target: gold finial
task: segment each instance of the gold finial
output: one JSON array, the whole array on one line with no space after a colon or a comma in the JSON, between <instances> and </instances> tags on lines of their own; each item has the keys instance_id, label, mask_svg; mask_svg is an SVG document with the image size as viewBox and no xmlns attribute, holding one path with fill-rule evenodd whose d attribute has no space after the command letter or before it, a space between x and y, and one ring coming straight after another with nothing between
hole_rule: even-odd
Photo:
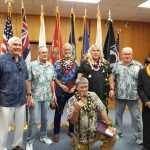
<instances>
[{"instance_id":1,"label":"gold finial","mask_svg":"<svg viewBox=\"0 0 150 150\"><path fill-rule=\"evenodd\" d=\"M71 13L73 13L73 6L71 9Z\"/></svg>"},{"instance_id":2,"label":"gold finial","mask_svg":"<svg viewBox=\"0 0 150 150\"><path fill-rule=\"evenodd\" d=\"M98 14L100 14L100 10L99 3L97 9Z\"/></svg>"},{"instance_id":3,"label":"gold finial","mask_svg":"<svg viewBox=\"0 0 150 150\"><path fill-rule=\"evenodd\" d=\"M44 7L42 3L41 6L41 11L44 11Z\"/></svg>"},{"instance_id":4,"label":"gold finial","mask_svg":"<svg viewBox=\"0 0 150 150\"><path fill-rule=\"evenodd\" d=\"M111 19L111 10L109 10L109 19Z\"/></svg>"},{"instance_id":5,"label":"gold finial","mask_svg":"<svg viewBox=\"0 0 150 150\"><path fill-rule=\"evenodd\" d=\"M23 8L24 7L24 3L23 0L21 0L21 4Z\"/></svg>"},{"instance_id":6,"label":"gold finial","mask_svg":"<svg viewBox=\"0 0 150 150\"><path fill-rule=\"evenodd\" d=\"M109 19L107 20L112 20L111 17L111 10L109 10Z\"/></svg>"},{"instance_id":7,"label":"gold finial","mask_svg":"<svg viewBox=\"0 0 150 150\"><path fill-rule=\"evenodd\" d=\"M8 3L8 6L11 7L11 3L15 1L13 0L5 0L5 3Z\"/></svg>"},{"instance_id":8,"label":"gold finial","mask_svg":"<svg viewBox=\"0 0 150 150\"><path fill-rule=\"evenodd\" d=\"M118 35L121 31L121 29L120 28L117 29L118 33Z\"/></svg>"},{"instance_id":9,"label":"gold finial","mask_svg":"<svg viewBox=\"0 0 150 150\"><path fill-rule=\"evenodd\" d=\"M85 17L87 14L87 9L85 9Z\"/></svg>"},{"instance_id":10,"label":"gold finial","mask_svg":"<svg viewBox=\"0 0 150 150\"><path fill-rule=\"evenodd\" d=\"M56 12L58 12L59 8L57 4L56 8Z\"/></svg>"}]
</instances>

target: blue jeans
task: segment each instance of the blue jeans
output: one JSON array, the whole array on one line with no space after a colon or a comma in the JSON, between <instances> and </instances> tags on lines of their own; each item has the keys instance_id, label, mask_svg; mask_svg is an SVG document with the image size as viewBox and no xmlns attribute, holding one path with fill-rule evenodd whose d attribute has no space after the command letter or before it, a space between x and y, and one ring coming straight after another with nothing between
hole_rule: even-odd
<instances>
[{"instance_id":1,"label":"blue jeans","mask_svg":"<svg viewBox=\"0 0 150 150\"><path fill-rule=\"evenodd\" d=\"M47 137L47 114L49 106L49 103L51 102L47 101L37 101L36 103L35 101L35 105L34 107L30 107L29 110L29 116L30 114L29 122L29 126L27 140L28 143L33 143L35 135L35 126L36 124L35 119L37 114L36 113L40 111L37 111L41 109L41 122L40 133L40 137L42 138Z\"/></svg>"},{"instance_id":2,"label":"blue jeans","mask_svg":"<svg viewBox=\"0 0 150 150\"><path fill-rule=\"evenodd\" d=\"M65 93L63 95L57 96L57 102L59 107L60 108L55 110L54 123L54 134L59 134L60 130L60 126L61 118L65 104L66 104L67 101L68 103L69 98L73 96L73 94L69 94ZM73 134L74 130L74 126L69 120L69 132L72 132Z\"/></svg>"},{"instance_id":3,"label":"blue jeans","mask_svg":"<svg viewBox=\"0 0 150 150\"><path fill-rule=\"evenodd\" d=\"M131 115L132 122L132 126L135 132L134 133L134 138L137 139L141 139L142 131L142 120L140 111L139 106L139 100L124 100L116 99L115 103L116 105L116 116L115 125L117 129L118 133L118 134L122 134L123 133L123 129L122 120L123 115L126 105L128 106L129 111Z\"/></svg>"}]
</instances>

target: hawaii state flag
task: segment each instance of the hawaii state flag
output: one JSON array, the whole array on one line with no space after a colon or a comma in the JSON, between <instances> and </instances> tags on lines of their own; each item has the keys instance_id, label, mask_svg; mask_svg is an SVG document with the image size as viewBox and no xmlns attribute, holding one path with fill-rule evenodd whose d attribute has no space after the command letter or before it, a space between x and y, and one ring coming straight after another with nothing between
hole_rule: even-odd
<instances>
[{"instance_id":1,"label":"hawaii state flag","mask_svg":"<svg viewBox=\"0 0 150 150\"><path fill-rule=\"evenodd\" d=\"M29 67L29 64L31 60L31 57L30 46L28 34L27 21L25 11L23 3L22 5L22 10L21 8L22 16L22 52L23 58L24 58L26 62L28 67Z\"/></svg>"},{"instance_id":2,"label":"hawaii state flag","mask_svg":"<svg viewBox=\"0 0 150 150\"><path fill-rule=\"evenodd\" d=\"M7 44L8 41L13 35L12 25L11 20L11 9L9 6L8 11L8 13L6 19L4 30L3 38L1 46L1 54L5 54L7 51L8 42Z\"/></svg>"},{"instance_id":3,"label":"hawaii state flag","mask_svg":"<svg viewBox=\"0 0 150 150\"><path fill-rule=\"evenodd\" d=\"M55 27L54 36L52 44L52 50L50 54L50 58L52 62L53 65L57 60L61 58L63 54L62 51L62 38L60 28L60 14L58 8L56 8L56 20Z\"/></svg>"}]
</instances>

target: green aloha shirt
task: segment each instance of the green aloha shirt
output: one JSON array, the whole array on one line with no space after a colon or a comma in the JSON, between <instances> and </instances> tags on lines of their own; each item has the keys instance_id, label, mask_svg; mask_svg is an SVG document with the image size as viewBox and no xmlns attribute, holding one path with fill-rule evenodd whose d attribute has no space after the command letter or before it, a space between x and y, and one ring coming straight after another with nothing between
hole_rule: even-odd
<instances>
[{"instance_id":1,"label":"green aloha shirt","mask_svg":"<svg viewBox=\"0 0 150 150\"><path fill-rule=\"evenodd\" d=\"M88 92L90 96L91 103L89 115L88 115L87 111L82 108L80 111L80 115L78 117L78 121L75 125L75 133L78 138L78 142L81 143L85 144L89 142L93 142L96 135L97 123L97 118L99 113L100 115L100 112L106 112L106 108L102 102L96 94L95 92ZM74 111L74 105L77 100L75 96L74 96L69 99L67 107L67 116L69 120L72 116ZM87 107L87 103L88 103L87 101L86 105Z\"/></svg>"},{"instance_id":2,"label":"green aloha shirt","mask_svg":"<svg viewBox=\"0 0 150 150\"><path fill-rule=\"evenodd\" d=\"M136 61L132 60L131 64L128 66L125 65L123 61L119 61L118 63L114 64L112 71L113 74L115 78L115 90L116 98L118 99L133 100L137 100L139 99L137 91L137 83L139 70L142 68L142 64Z\"/></svg>"},{"instance_id":3,"label":"green aloha shirt","mask_svg":"<svg viewBox=\"0 0 150 150\"><path fill-rule=\"evenodd\" d=\"M31 82L31 86L32 96L35 101L50 101L51 99L51 94L52 96L50 89L51 91L51 81L54 80L55 75L53 65L48 61L47 60L46 65L43 65L39 60L35 60L37 61L34 61L30 63L29 72L29 79Z\"/></svg>"}]
</instances>

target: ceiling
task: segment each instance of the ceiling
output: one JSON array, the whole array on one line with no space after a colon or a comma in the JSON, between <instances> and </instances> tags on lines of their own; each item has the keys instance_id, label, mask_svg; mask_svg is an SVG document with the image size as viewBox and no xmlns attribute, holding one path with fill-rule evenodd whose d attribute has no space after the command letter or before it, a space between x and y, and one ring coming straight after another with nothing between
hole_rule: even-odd
<instances>
[{"instance_id":1,"label":"ceiling","mask_svg":"<svg viewBox=\"0 0 150 150\"><path fill-rule=\"evenodd\" d=\"M85 12L85 9L87 9L87 14L88 18L91 18L96 19L97 9L98 4L77 3L69 2L65 2L58 0L24 0L25 10L26 10L26 14L39 15L40 15L41 4L45 5L44 6L45 15L48 16L55 16L56 5L58 4L61 16L64 17L69 17L71 8L73 8L74 11L77 18L82 18ZM102 17L102 19L108 19L108 13L110 9L111 11L111 16L113 20L120 20L131 21L146 22L150 22L150 9L138 8L137 6L142 3L146 1L147 0L101 0L99 4L100 10ZM12 5L12 13L15 13L20 14L21 2L21 0L14 0L14 2ZM6 13L7 11L7 4L5 4L5 0L0 0L0 13Z\"/></svg>"}]
</instances>

